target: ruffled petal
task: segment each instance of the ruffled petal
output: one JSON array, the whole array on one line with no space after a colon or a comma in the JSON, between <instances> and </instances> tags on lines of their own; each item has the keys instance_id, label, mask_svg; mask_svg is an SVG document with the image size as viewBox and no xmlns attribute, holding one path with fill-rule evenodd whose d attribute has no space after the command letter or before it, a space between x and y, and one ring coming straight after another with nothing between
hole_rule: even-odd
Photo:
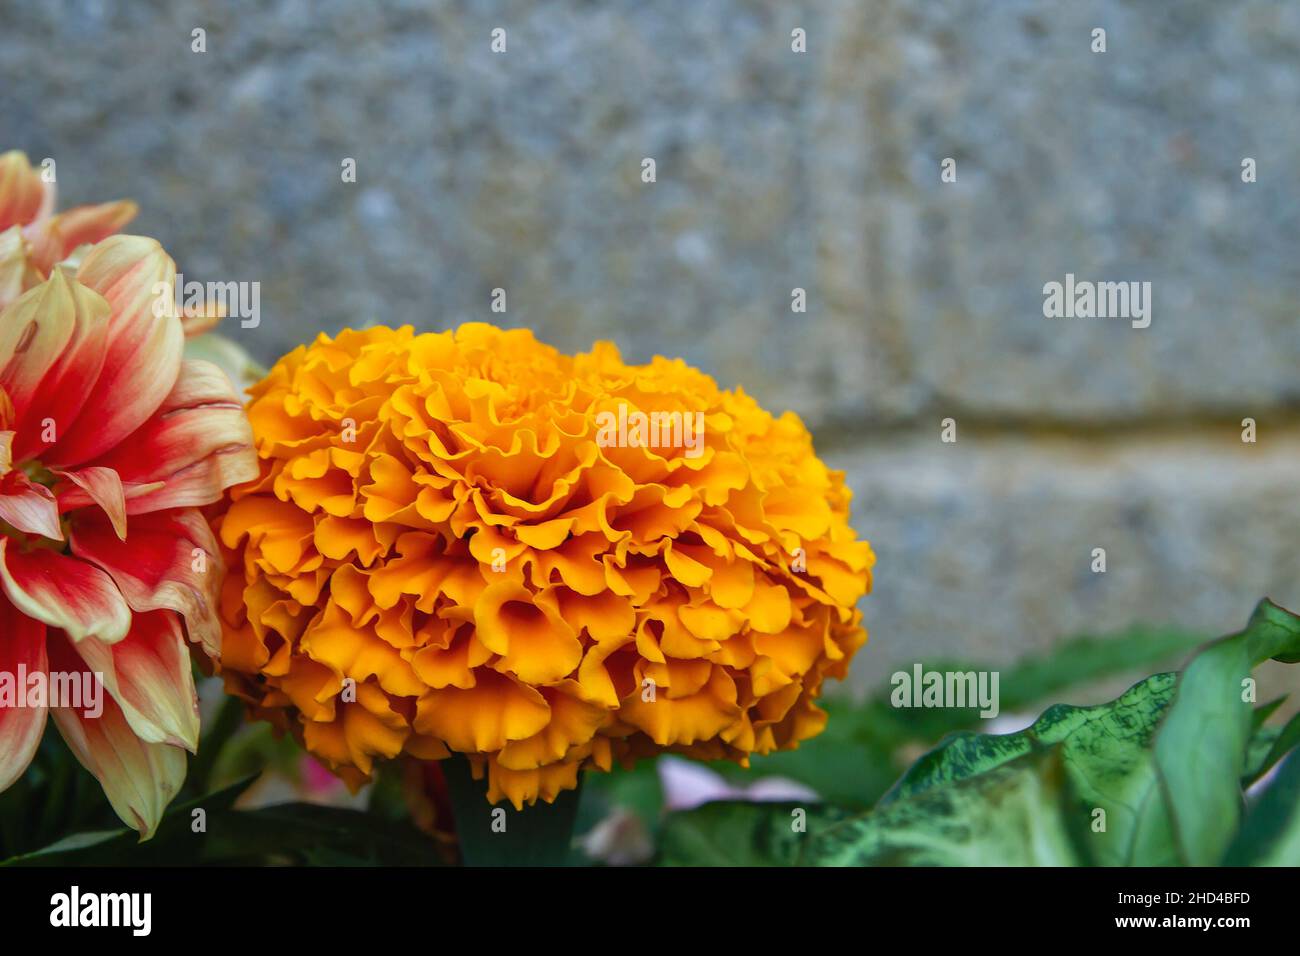
<instances>
[{"instance_id":1,"label":"ruffled petal","mask_svg":"<svg viewBox=\"0 0 1300 956\"><path fill-rule=\"evenodd\" d=\"M848 526L849 489L813 453L811 435L793 413L776 417L677 359L629 365L608 342L572 358L536 341L530 332L469 323L452 332L417 334L412 328L347 330L287 354L249 393L260 471L213 510L234 571L223 593L226 685L299 739L352 785L366 780L376 760L400 753L423 761L461 752L488 783L488 798L523 805L575 787L581 769L606 769L666 750L702 759L734 760L791 747L819 730L826 717L815 705L826 679L841 677L866 637L855 605L870 586L870 548ZM339 699L349 677L377 706Z\"/></svg>"},{"instance_id":2,"label":"ruffled petal","mask_svg":"<svg viewBox=\"0 0 1300 956\"><path fill-rule=\"evenodd\" d=\"M574 671L582 657L582 646L572 629L554 607L554 597L534 594L522 586L508 581L488 586L473 607L478 639L500 657L499 669L511 672L528 684L545 684L559 680Z\"/></svg>"},{"instance_id":3,"label":"ruffled petal","mask_svg":"<svg viewBox=\"0 0 1300 956\"><path fill-rule=\"evenodd\" d=\"M439 738L456 750L467 753L498 750L512 740L524 740L540 732L550 719L550 709L542 695L536 690L508 676L480 669L474 686L466 689L451 687L431 691L419 700L414 726L417 732Z\"/></svg>"}]
</instances>

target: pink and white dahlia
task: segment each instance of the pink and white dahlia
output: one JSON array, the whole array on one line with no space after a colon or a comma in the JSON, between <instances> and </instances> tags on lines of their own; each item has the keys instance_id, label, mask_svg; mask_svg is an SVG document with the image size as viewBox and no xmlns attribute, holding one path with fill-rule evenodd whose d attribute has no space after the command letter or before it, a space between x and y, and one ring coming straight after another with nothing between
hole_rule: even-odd
<instances>
[{"instance_id":1,"label":"pink and white dahlia","mask_svg":"<svg viewBox=\"0 0 1300 956\"><path fill-rule=\"evenodd\" d=\"M184 330L174 301L175 265L156 240L111 234L135 212L131 203L89 207L53 215L51 193L20 153L0 157L0 791L11 785L29 767L50 714L76 756L98 778L118 815L148 837L186 775L185 751L197 748L198 714L186 639L219 654L220 626L214 610L222 572L217 544L198 508L219 499L225 489L259 474L250 429L235 388L215 364L183 359ZM103 687L101 707L73 706L61 693L88 680Z\"/></svg>"}]
</instances>

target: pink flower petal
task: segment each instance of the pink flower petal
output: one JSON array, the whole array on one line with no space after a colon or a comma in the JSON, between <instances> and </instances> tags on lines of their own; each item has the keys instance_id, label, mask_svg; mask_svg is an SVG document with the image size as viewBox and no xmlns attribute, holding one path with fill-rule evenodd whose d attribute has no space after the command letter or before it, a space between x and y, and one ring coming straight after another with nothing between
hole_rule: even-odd
<instances>
[{"instance_id":1,"label":"pink flower petal","mask_svg":"<svg viewBox=\"0 0 1300 956\"><path fill-rule=\"evenodd\" d=\"M0 537L0 585L19 611L48 625L63 630L76 642L93 636L104 643L113 643L126 637L131 622L131 612L119 589L105 572L85 561L42 548L26 552L18 551L10 538Z\"/></svg>"},{"instance_id":2,"label":"pink flower petal","mask_svg":"<svg viewBox=\"0 0 1300 956\"><path fill-rule=\"evenodd\" d=\"M46 723L47 707L0 706L0 791L4 791L25 772L37 749ZM16 681L21 670L30 674L48 671L45 641L45 625L25 616L0 594L0 671L12 675Z\"/></svg>"}]
</instances>

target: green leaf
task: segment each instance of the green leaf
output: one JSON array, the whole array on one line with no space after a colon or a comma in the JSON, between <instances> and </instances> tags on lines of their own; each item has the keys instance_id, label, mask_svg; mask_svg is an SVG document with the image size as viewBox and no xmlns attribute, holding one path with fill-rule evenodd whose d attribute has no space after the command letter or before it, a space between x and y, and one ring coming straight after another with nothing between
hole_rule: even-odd
<instances>
[{"instance_id":1,"label":"green leaf","mask_svg":"<svg viewBox=\"0 0 1300 956\"><path fill-rule=\"evenodd\" d=\"M203 862L231 864L299 863L334 866L422 866L441 865L435 840L405 821L389 820L377 814L344 808L302 803L288 803L244 811L234 811L209 818L209 839L203 853Z\"/></svg>"},{"instance_id":2,"label":"green leaf","mask_svg":"<svg viewBox=\"0 0 1300 956\"><path fill-rule=\"evenodd\" d=\"M791 802L768 802L717 801L689 810L670 814L663 824L658 863L667 866L792 866L802 863L802 854L817 835L851 815L847 812L824 804L801 805Z\"/></svg>"},{"instance_id":3,"label":"green leaf","mask_svg":"<svg viewBox=\"0 0 1300 956\"><path fill-rule=\"evenodd\" d=\"M1252 736L1247 750L1246 767L1241 784L1243 788L1248 788L1261 778L1289 752L1300 744L1300 713L1296 713L1283 727L1258 727ZM1258 714L1266 708L1260 708L1256 713L1256 722L1258 723Z\"/></svg>"},{"instance_id":4,"label":"green leaf","mask_svg":"<svg viewBox=\"0 0 1300 956\"><path fill-rule=\"evenodd\" d=\"M1241 828L1225 857L1225 866L1300 866L1300 751L1290 755L1280 767L1276 776L1251 807Z\"/></svg>"},{"instance_id":5,"label":"green leaf","mask_svg":"<svg viewBox=\"0 0 1300 956\"><path fill-rule=\"evenodd\" d=\"M1184 862L1171 805L1198 819L1213 811L1187 804L1187 778L1206 773L1200 738L1212 748L1224 748L1224 732L1205 733L1207 722L1236 722L1237 736L1228 733L1231 759L1212 758L1220 790L1239 800L1242 777L1261 772L1295 745L1297 726L1263 727L1277 703L1254 710L1241 700L1241 682L1254 664L1270 656L1284 659L1300 655L1300 620L1265 601L1243 633L1211 644L1192 661L1183 675L1160 673L1139 682L1114 701L1090 707L1055 705L1023 732L994 736L963 731L950 735L913 765L871 811L817 829L815 837L803 841L789 833L789 806L760 808L721 804L668 818L663 861L739 865L794 862L833 865L1170 865ZM1178 776L1185 792L1171 800L1169 780ZM1157 755L1161 745L1178 759L1160 764Z\"/></svg>"},{"instance_id":6,"label":"green leaf","mask_svg":"<svg viewBox=\"0 0 1300 956\"><path fill-rule=\"evenodd\" d=\"M802 860L812 865L835 866L917 865L924 866L1068 866L1080 863L1066 814L1066 783L1060 748L1053 747L1024 755L985 772L899 798L881 808L833 826L813 839Z\"/></svg>"},{"instance_id":7,"label":"green leaf","mask_svg":"<svg viewBox=\"0 0 1300 956\"><path fill-rule=\"evenodd\" d=\"M239 729L243 721L243 703L233 695L223 698L215 719L204 731L198 752L191 758L185 783L186 788L197 793L206 793L212 781L212 771L224 747Z\"/></svg>"},{"instance_id":8,"label":"green leaf","mask_svg":"<svg viewBox=\"0 0 1300 956\"><path fill-rule=\"evenodd\" d=\"M1212 643L1192 660L1179 679L1176 694L1157 736L1153 753L1171 816L1179 856L1186 864L1206 866L1218 863L1228 848L1240 822L1242 810L1241 778L1246 771L1253 709L1249 700L1244 700L1243 687L1254 666L1270 658L1300 660L1300 618L1267 600L1260 602L1245 630Z\"/></svg>"},{"instance_id":9,"label":"green leaf","mask_svg":"<svg viewBox=\"0 0 1300 956\"><path fill-rule=\"evenodd\" d=\"M255 780L257 776L251 776L224 789L190 801L169 807L151 841L141 843L137 831L127 828L74 834L40 850L12 857L0 862L0 866L79 866L120 865L129 860L133 865L194 863L200 860L207 834L194 832L192 828L193 810L202 809L208 817L209 830L213 819L230 810L237 799Z\"/></svg>"},{"instance_id":10,"label":"green leaf","mask_svg":"<svg viewBox=\"0 0 1300 956\"><path fill-rule=\"evenodd\" d=\"M1153 732L1173 695L1176 677L1172 674L1158 674L1138 683L1114 701L1090 707L1054 705L1026 730L1007 735L955 734L917 761L881 801L880 807L990 772L1036 751L1060 748L1072 832L1086 835L1085 854L1098 865L1160 865L1172 862L1167 851L1167 825L1148 748ZM1104 811L1104 830L1094 830L1098 810Z\"/></svg>"},{"instance_id":11,"label":"green leaf","mask_svg":"<svg viewBox=\"0 0 1300 956\"><path fill-rule=\"evenodd\" d=\"M38 851L5 861L2 865L31 866L164 865L302 863L337 866L412 866L440 864L436 845L431 838L404 821L393 821L362 811L300 803L290 803L243 811L234 809L234 803L256 778L250 777L230 787L168 809L154 839L139 844L137 832L127 829L78 834ZM193 832L193 810L202 809L206 816L204 832Z\"/></svg>"}]
</instances>

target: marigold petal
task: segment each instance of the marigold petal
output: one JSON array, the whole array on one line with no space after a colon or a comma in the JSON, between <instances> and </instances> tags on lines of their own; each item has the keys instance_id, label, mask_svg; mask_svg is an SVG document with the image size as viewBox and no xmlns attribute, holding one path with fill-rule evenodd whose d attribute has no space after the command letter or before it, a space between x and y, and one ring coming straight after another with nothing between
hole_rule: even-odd
<instances>
[{"instance_id":1,"label":"marigold petal","mask_svg":"<svg viewBox=\"0 0 1300 956\"><path fill-rule=\"evenodd\" d=\"M502 675L487 669L479 669L472 688L448 687L429 691L419 700L414 725L416 731L444 740L453 749L464 753L497 751L512 740L522 740L540 732L550 719L550 709L542 695L536 690L507 675Z\"/></svg>"}]
</instances>

